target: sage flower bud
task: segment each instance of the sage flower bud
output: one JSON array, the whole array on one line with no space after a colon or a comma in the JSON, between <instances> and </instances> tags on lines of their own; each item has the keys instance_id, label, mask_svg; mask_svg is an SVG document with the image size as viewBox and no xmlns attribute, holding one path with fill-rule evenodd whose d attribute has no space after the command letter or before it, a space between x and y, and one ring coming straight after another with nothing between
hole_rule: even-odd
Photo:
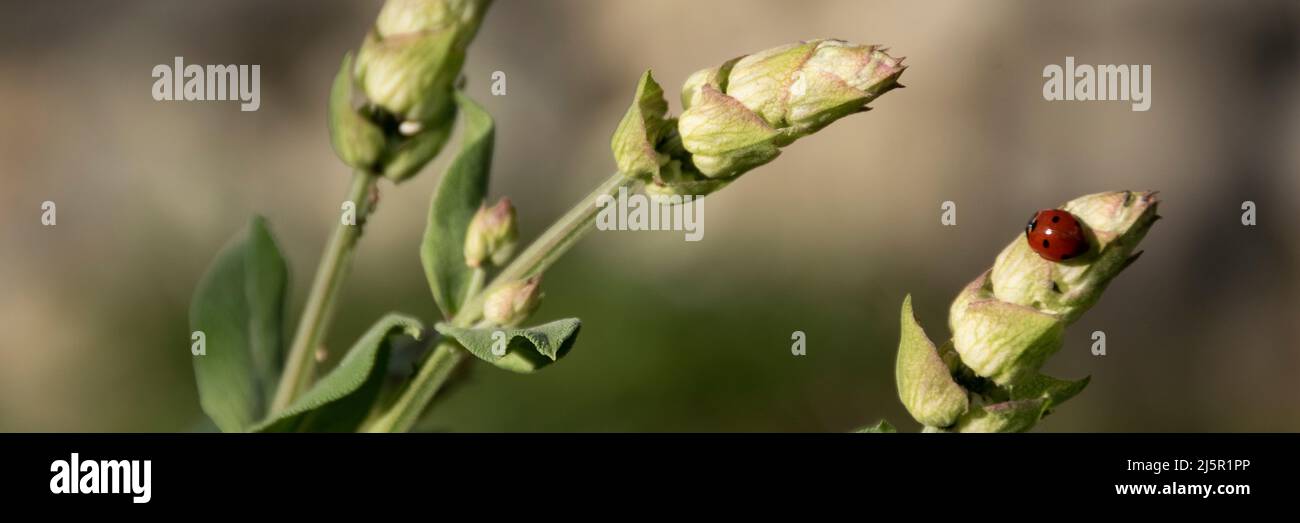
<instances>
[{"instance_id":1,"label":"sage flower bud","mask_svg":"<svg viewBox=\"0 0 1300 523\"><path fill-rule=\"evenodd\" d=\"M528 318L539 306L542 296L539 289L541 278L536 276L528 279L509 283L494 291L487 297L484 303L484 318L489 322L498 326L511 327L516 326Z\"/></svg>"},{"instance_id":2,"label":"sage flower bud","mask_svg":"<svg viewBox=\"0 0 1300 523\"><path fill-rule=\"evenodd\" d=\"M464 61L468 44L476 34L489 0L388 0L381 10L373 28L364 41L358 56L355 73L367 99L404 122L417 122L407 130L415 130L435 116L444 116L454 105L451 93Z\"/></svg>"},{"instance_id":3,"label":"sage flower bud","mask_svg":"<svg viewBox=\"0 0 1300 523\"><path fill-rule=\"evenodd\" d=\"M685 108L678 125L684 148L692 154L694 165L701 174L711 178L735 176L775 158L780 148L845 116L866 110L866 103L894 88L905 67L876 46L855 45L839 40L812 40L767 50L730 61L717 68L702 70L692 75L683 87L682 100Z\"/></svg>"},{"instance_id":4,"label":"sage flower bud","mask_svg":"<svg viewBox=\"0 0 1300 523\"><path fill-rule=\"evenodd\" d=\"M611 148L623 174L648 178L652 183L646 187L650 193L704 194L721 188L744 173L777 157L781 148L843 117L867 110L866 104L897 86L897 80L904 70L901 58L895 59L876 46L855 45L843 41L819 39L785 46L734 59L715 68L698 71L686 80L681 95L684 111L678 120L666 118L666 106L661 97L662 90L648 73L642 77L635 100L614 135Z\"/></svg>"},{"instance_id":5,"label":"sage flower bud","mask_svg":"<svg viewBox=\"0 0 1300 523\"><path fill-rule=\"evenodd\" d=\"M485 204L481 205L468 226L464 248L465 261L468 266L476 268L482 266L485 261L490 261L493 265L502 266L512 256L518 237L515 209L508 198L502 198L498 203L490 207Z\"/></svg>"},{"instance_id":6,"label":"sage flower bud","mask_svg":"<svg viewBox=\"0 0 1300 523\"><path fill-rule=\"evenodd\" d=\"M949 310L949 324L953 335L950 342L936 348L913 317L910 297L905 299L896 375L900 398L911 415L931 431L1004 432L1028 430L1056 406L1078 394L1088 383L1088 378L1072 381L1058 379L1038 373L1045 361L1061 347L1065 328L1095 304L1108 284L1140 255L1134 250L1158 218L1155 192L1122 191L1086 195L1061 206L1078 220L1089 245L1086 253L1065 261L1050 261L1031 249L1022 232L997 257L993 266L978 277L959 294Z\"/></svg>"},{"instance_id":7,"label":"sage flower bud","mask_svg":"<svg viewBox=\"0 0 1300 523\"><path fill-rule=\"evenodd\" d=\"M1135 249L1157 218L1155 192L1120 191L1087 195L1066 203L1061 208L1072 213L1078 219L1090 244L1085 255L1063 262L1053 262L1040 256L1030 248L1022 233L999 254L992 268L967 287L952 304L949 317L955 349L964 363L979 375L1002 385L1011 385L1036 372L1050 355L1060 348L1064 329L1095 303L1111 280L1136 259Z\"/></svg>"},{"instance_id":8,"label":"sage flower bud","mask_svg":"<svg viewBox=\"0 0 1300 523\"><path fill-rule=\"evenodd\" d=\"M364 40L355 60L346 59L331 93L329 121L334 148L343 162L357 169L378 173L399 182L413 175L438 154L450 135L456 112L455 89L469 44L477 31L490 0L388 0L381 10L374 26Z\"/></svg>"}]
</instances>

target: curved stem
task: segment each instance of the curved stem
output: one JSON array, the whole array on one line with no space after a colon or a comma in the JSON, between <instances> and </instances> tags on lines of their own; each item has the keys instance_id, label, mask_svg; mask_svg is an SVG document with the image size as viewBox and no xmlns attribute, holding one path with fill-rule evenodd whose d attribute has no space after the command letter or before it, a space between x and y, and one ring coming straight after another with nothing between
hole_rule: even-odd
<instances>
[{"instance_id":1,"label":"curved stem","mask_svg":"<svg viewBox=\"0 0 1300 523\"><path fill-rule=\"evenodd\" d=\"M624 187L635 193L642 182L616 172L569 210L498 274L486 288L469 298L451 320L452 325L463 327L472 326L481 319L483 303L486 297L502 285L539 274L548 268L590 231L601 209L597 203L603 195L615 196ZM465 359L466 352L452 340L444 339L431 353L391 408L365 430L373 432L404 432L411 429L458 364Z\"/></svg>"},{"instance_id":2,"label":"curved stem","mask_svg":"<svg viewBox=\"0 0 1300 523\"><path fill-rule=\"evenodd\" d=\"M270 409L272 413L282 410L290 405L294 399L310 385L315 366L314 349L320 345L329 329L338 295L349 271L354 252L372 205L371 191L375 189L379 176L357 170L353 176L347 199L352 202L355 213L354 226L339 219L320 261L280 379L278 388Z\"/></svg>"}]
</instances>

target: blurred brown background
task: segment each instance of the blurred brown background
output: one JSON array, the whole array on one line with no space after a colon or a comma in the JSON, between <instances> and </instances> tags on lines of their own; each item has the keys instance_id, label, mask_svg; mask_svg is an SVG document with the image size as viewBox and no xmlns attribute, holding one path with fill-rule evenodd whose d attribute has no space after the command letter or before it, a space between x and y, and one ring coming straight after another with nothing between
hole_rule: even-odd
<instances>
[{"instance_id":1,"label":"blurred brown background","mask_svg":"<svg viewBox=\"0 0 1300 523\"><path fill-rule=\"evenodd\" d=\"M559 365L531 377L480 367L442 402L425 428L434 430L647 431L844 431L885 417L907 431L915 427L895 397L892 368L902 296L913 292L921 319L934 338L945 338L948 302L1021 228L1031 212L1091 191L1161 189L1163 216L1144 244L1146 253L1075 326L1046 370L1062 377L1094 376L1091 387L1040 426L1047 431L1300 431L1300 353L1296 328L1300 299L1300 230L1300 5L1293 2L977 2L499 0L493 7L467 61L468 89L499 121L493 193L515 199L527 238L537 233L612 169L607 142L643 69L652 67L678 109L675 87L691 72L741 54L815 36L888 44L912 66L902 79L910 87L879 99L869 114L851 117L787 149L781 158L707 200L705 240L687 244L680 233L594 233L548 274L542 319L577 315L586 322L576 350ZM324 119L327 90L343 54L358 45L380 1L158 1L4 2L0 14L0 431L177 431L202 426L191 372L186 312L191 291L212 256L255 212L267 215L293 267L293 295L287 317L296 321L308 280L346 187L347 173L330 151ZM379 210L367 231L330 345L342 348L387 310L436 315L417 256L428 200L445 157L401 187L385 186ZM261 64L261 111L241 113L236 102L154 102L150 69L177 56L196 64ZM1126 102L1044 102L1041 69L1070 57L1087 64L1151 64L1153 101L1150 112L1132 112ZM958 203L958 227L939 226L939 205L947 199ZM1239 225L1242 200L1259 204L1258 227ZM1107 332L1108 356L1088 354L1093 330ZM489 96L490 74L507 73L508 96ZM57 202L58 226L40 226L40 204ZM790 356L790 334L807 332L808 356Z\"/></svg>"}]
</instances>

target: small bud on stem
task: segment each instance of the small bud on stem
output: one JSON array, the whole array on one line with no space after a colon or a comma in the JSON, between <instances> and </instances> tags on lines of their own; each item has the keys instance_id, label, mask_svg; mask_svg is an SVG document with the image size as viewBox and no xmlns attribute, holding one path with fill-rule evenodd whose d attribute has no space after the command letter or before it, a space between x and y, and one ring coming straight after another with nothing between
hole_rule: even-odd
<instances>
[{"instance_id":1,"label":"small bud on stem","mask_svg":"<svg viewBox=\"0 0 1300 523\"><path fill-rule=\"evenodd\" d=\"M517 281L504 285L487 297L483 307L484 319L495 325L507 327L517 326L529 317L540 305L542 294L540 290L540 275L523 280Z\"/></svg>"},{"instance_id":2,"label":"small bud on stem","mask_svg":"<svg viewBox=\"0 0 1300 523\"><path fill-rule=\"evenodd\" d=\"M471 221L467 231L464 252L466 264L470 267L478 268L488 261L497 266L503 266L513 254L518 238L515 209L508 198L503 198L490 208L485 204L480 207Z\"/></svg>"}]
</instances>

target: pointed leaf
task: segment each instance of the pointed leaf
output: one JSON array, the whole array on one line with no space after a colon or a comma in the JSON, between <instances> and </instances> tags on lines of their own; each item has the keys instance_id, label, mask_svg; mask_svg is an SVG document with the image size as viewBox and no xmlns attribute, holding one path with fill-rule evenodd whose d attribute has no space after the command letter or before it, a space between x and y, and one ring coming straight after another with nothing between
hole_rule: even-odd
<instances>
[{"instance_id":1,"label":"pointed leaf","mask_svg":"<svg viewBox=\"0 0 1300 523\"><path fill-rule=\"evenodd\" d=\"M1020 432L1027 431L1040 420L1046 408L1046 399L1028 399L1026 400L1013 400L974 408L960 419L955 428L956 432L970 432L993 433Z\"/></svg>"},{"instance_id":2,"label":"pointed leaf","mask_svg":"<svg viewBox=\"0 0 1300 523\"><path fill-rule=\"evenodd\" d=\"M1051 409L1073 397L1083 390L1090 381L1090 377L1072 381L1064 380L1041 374L1036 374L1026 379L1021 384L1011 387L1010 391L1012 399L1043 399L1047 402L1045 409Z\"/></svg>"},{"instance_id":3,"label":"pointed leaf","mask_svg":"<svg viewBox=\"0 0 1300 523\"><path fill-rule=\"evenodd\" d=\"M331 90L328 111L328 126L333 147L336 153L345 164L358 169L367 170L373 167L378 160L384 146L384 136L379 127L364 117L352 106L353 88L352 66L353 58L349 52L345 57L342 65L334 80Z\"/></svg>"},{"instance_id":4,"label":"pointed leaf","mask_svg":"<svg viewBox=\"0 0 1300 523\"><path fill-rule=\"evenodd\" d=\"M201 406L219 428L228 432L244 431L263 415L274 390L282 362L281 328L287 273L286 265L263 218L255 217L245 232L224 247L198 285L191 303L189 318L191 330L203 332L205 354L192 356Z\"/></svg>"},{"instance_id":5,"label":"pointed leaf","mask_svg":"<svg viewBox=\"0 0 1300 523\"><path fill-rule=\"evenodd\" d=\"M575 342L581 323L578 318L568 318L533 327L523 328L461 328L439 322L435 327L440 333L456 340L472 354L481 359L504 369L522 373L532 372L549 364L566 355ZM493 352L494 345L500 347L499 343L506 343L504 354L498 355Z\"/></svg>"},{"instance_id":6,"label":"pointed leaf","mask_svg":"<svg viewBox=\"0 0 1300 523\"><path fill-rule=\"evenodd\" d=\"M950 369L917 321L912 310L911 299L909 294L905 299L902 307L900 340L896 365L896 378L900 399L913 418L924 425L943 427L953 424L969 407L968 393L953 378Z\"/></svg>"},{"instance_id":7,"label":"pointed leaf","mask_svg":"<svg viewBox=\"0 0 1300 523\"><path fill-rule=\"evenodd\" d=\"M256 430L269 432L302 431L334 432L355 430L365 418L382 385L394 335L403 334L419 340L423 326L417 319L396 313L390 313L375 324L356 342L336 367L286 409L258 425Z\"/></svg>"},{"instance_id":8,"label":"pointed leaf","mask_svg":"<svg viewBox=\"0 0 1300 523\"><path fill-rule=\"evenodd\" d=\"M421 247L421 259L435 300L447 318L456 315L465 298L473 272L466 265L463 253L467 227L486 196L494 141L494 124L492 119L478 104L458 93L457 98L463 117L465 131L460 151L440 181L432 200L426 229Z\"/></svg>"},{"instance_id":9,"label":"pointed leaf","mask_svg":"<svg viewBox=\"0 0 1300 523\"><path fill-rule=\"evenodd\" d=\"M641 78L637 88L634 101L628 109L611 139L611 148L620 172L627 176L653 177L658 174L662 156L655 149L666 128L667 103L664 98L663 90L653 78L651 71L647 70Z\"/></svg>"}]
</instances>

